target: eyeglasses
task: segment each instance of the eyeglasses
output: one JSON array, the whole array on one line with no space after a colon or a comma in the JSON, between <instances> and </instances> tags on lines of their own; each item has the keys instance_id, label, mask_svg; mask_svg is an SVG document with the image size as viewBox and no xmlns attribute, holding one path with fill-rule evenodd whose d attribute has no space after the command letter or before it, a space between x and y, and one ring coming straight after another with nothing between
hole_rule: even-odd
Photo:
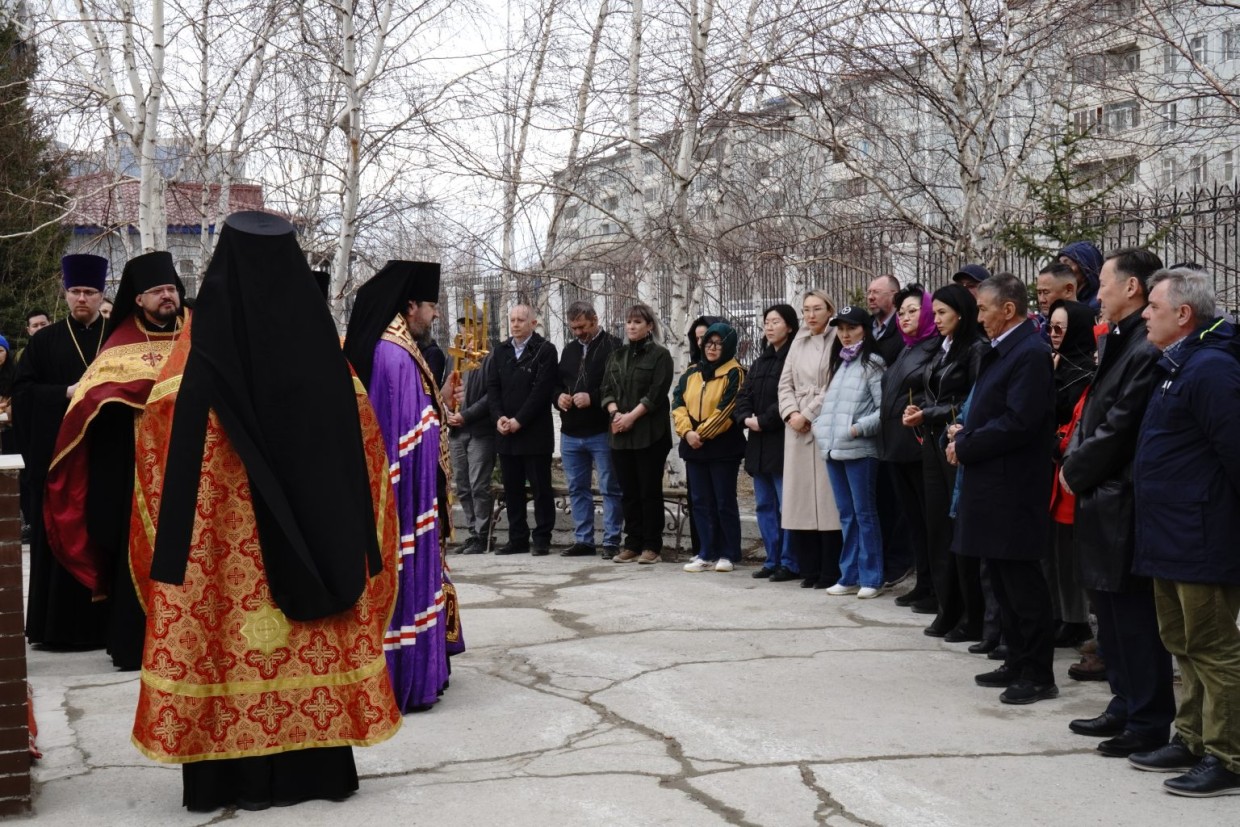
<instances>
[{"instance_id":1,"label":"eyeglasses","mask_svg":"<svg viewBox=\"0 0 1240 827\"><path fill-rule=\"evenodd\" d=\"M708 341L703 346L704 349L722 349L723 345L722 341Z\"/></svg>"},{"instance_id":2,"label":"eyeglasses","mask_svg":"<svg viewBox=\"0 0 1240 827\"><path fill-rule=\"evenodd\" d=\"M99 295L101 291L89 288L72 288L66 291L67 293L74 298L92 298Z\"/></svg>"},{"instance_id":3,"label":"eyeglasses","mask_svg":"<svg viewBox=\"0 0 1240 827\"><path fill-rule=\"evenodd\" d=\"M141 295L154 297L156 296L177 294L178 290L174 285L165 285L163 286L155 287L143 292Z\"/></svg>"},{"instance_id":4,"label":"eyeglasses","mask_svg":"<svg viewBox=\"0 0 1240 827\"><path fill-rule=\"evenodd\" d=\"M1062 335L1062 334L1066 333L1066 326L1059 324L1051 324L1048 329L1053 333Z\"/></svg>"}]
</instances>

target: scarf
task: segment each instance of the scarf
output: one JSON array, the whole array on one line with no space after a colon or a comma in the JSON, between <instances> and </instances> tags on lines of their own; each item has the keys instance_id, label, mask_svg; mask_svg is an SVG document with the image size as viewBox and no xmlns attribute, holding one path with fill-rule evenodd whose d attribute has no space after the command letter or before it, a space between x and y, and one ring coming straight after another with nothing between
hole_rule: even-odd
<instances>
[{"instance_id":1,"label":"scarf","mask_svg":"<svg viewBox=\"0 0 1240 827\"><path fill-rule=\"evenodd\" d=\"M855 360L859 354L862 348L863 342L859 342L851 346L841 347L840 354L841 360L845 363L849 363Z\"/></svg>"}]
</instances>

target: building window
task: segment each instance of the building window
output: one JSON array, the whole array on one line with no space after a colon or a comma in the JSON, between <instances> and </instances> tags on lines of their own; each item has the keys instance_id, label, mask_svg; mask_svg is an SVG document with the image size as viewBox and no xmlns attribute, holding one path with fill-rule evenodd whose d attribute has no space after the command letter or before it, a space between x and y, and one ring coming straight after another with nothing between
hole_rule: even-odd
<instances>
[{"instance_id":1,"label":"building window","mask_svg":"<svg viewBox=\"0 0 1240 827\"><path fill-rule=\"evenodd\" d=\"M1181 54L1179 50L1174 44L1166 43L1163 47L1163 71L1169 73L1179 70Z\"/></svg>"},{"instance_id":2,"label":"building window","mask_svg":"<svg viewBox=\"0 0 1240 827\"><path fill-rule=\"evenodd\" d=\"M1234 180L1235 174L1235 150L1228 150L1222 153L1223 173L1224 182L1231 184Z\"/></svg>"},{"instance_id":3,"label":"building window","mask_svg":"<svg viewBox=\"0 0 1240 827\"><path fill-rule=\"evenodd\" d=\"M1079 110L1073 113L1073 129L1076 134L1081 135L1089 134L1094 131L1100 122L1101 118L1101 107Z\"/></svg>"},{"instance_id":4,"label":"building window","mask_svg":"<svg viewBox=\"0 0 1240 827\"><path fill-rule=\"evenodd\" d=\"M1163 131L1172 131L1178 126L1178 104L1175 102L1167 102L1160 105L1160 115L1162 122L1162 127Z\"/></svg>"},{"instance_id":5,"label":"building window","mask_svg":"<svg viewBox=\"0 0 1240 827\"><path fill-rule=\"evenodd\" d=\"M1161 185L1166 188L1171 188L1175 186L1178 175L1178 165L1174 158L1163 158L1161 164Z\"/></svg>"},{"instance_id":6,"label":"building window","mask_svg":"<svg viewBox=\"0 0 1240 827\"><path fill-rule=\"evenodd\" d=\"M1199 186L1205 183L1207 171L1208 168L1206 158L1204 154L1198 154L1193 157L1191 163L1191 179L1193 184Z\"/></svg>"},{"instance_id":7,"label":"building window","mask_svg":"<svg viewBox=\"0 0 1240 827\"><path fill-rule=\"evenodd\" d=\"M1240 27L1233 27L1224 31L1222 37L1222 60L1233 60L1240 59Z\"/></svg>"},{"instance_id":8,"label":"building window","mask_svg":"<svg viewBox=\"0 0 1240 827\"><path fill-rule=\"evenodd\" d=\"M643 161L643 169L645 175L654 175L656 168L656 159L648 158Z\"/></svg>"},{"instance_id":9,"label":"building window","mask_svg":"<svg viewBox=\"0 0 1240 827\"><path fill-rule=\"evenodd\" d=\"M604 203L607 210L612 211L617 210L619 203L619 197L613 195L606 198Z\"/></svg>"},{"instance_id":10,"label":"building window","mask_svg":"<svg viewBox=\"0 0 1240 827\"><path fill-rule=\"evenodd\" d=\"M1111 104L1104 107L1103 120L1106 131L1112 134L1118 134L1140 126L1139 108L1136 101L1126 101L1121 103Z\"/></svg>"},{"instance_id":11,"label":"building window","mask_svg":"<svg viewBox=\"0 0 1240 827\"><path fill-rule=\"evenodd\" d=\"M1108 52L1106 56L1106 67L1108 76L1120 76L1130 74L1140 70L1140 51L1136 44L1130 44L1125 47Z\"/></svg>"},{"instance_id":12,"label":"building window","mask_svg":"<svg viewBox=\"0 0 1240 827\"><path fill-rule=\"evenodd\" d=\"M612 224L608 222L604 222L600 224L600 233L603 235L610 235L614 232L614 228Z\"/></svg>"},{"instance_id":13,"label":"building window","mask_svg":"<svg viewBox=\"0 0 1240 827\"><path fill-rule=\"evenodd\" d=\"M1205 65L1207 61L1207 39L1206 35L1200 35L1190 39L1188 43L1189 48L1189 52L1194 62L1199 66Z\"/></svg>"}]
</instances>

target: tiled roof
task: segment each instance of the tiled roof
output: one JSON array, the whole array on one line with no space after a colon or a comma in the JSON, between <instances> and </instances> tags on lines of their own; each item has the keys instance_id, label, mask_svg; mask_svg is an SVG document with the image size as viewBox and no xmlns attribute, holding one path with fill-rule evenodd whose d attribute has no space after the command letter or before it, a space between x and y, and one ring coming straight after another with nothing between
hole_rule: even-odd
<instances>
[{"instance_id":1,"label":"tiled roof","mask_svg":"<svg viewBox=\"0 0 1240 827\"><path fill-rule=\"evenodd\" d=\"M124 177L118 180L112 173L100 172L71 178L66 181L66 187L74 202L66 222L75 227L92 227L109 228L137 223L140 181L135 178ZM197 182L171 182L166 185L164 195L168 227L199 226L202 220L200 212L204 189L209 186L207 208L213 213L220 197L220 185ZM256 184L234 183L230 189L228 212L263 209L263 186Z\"/></svg>"}]
</instances>

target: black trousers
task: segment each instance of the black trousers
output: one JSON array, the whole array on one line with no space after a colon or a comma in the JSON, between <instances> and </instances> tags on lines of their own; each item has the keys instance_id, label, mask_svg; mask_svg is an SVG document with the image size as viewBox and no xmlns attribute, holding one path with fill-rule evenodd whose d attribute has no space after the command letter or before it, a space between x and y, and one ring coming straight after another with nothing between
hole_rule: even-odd
<instances>
[{"instance_id":1,"label":"black trousers","mask_svg":"<svg viewBox=\"0 0 1240 827\"><path fill-rule=\"evenodd\" d=\"M526 515L526 483L528 482L532 495L534 506L535 525L532 534L533 547L549 549L555 522L555 510L552 492L551 455L514 455L500 454L501 476L504 491L509 534L509 544L515 549L529 549L531 542L531 534Z\"/></svg>"},{"instance_id":2,"label":"black trousers","mask_svg":"<svg viewBox=\"0 0 1240 827\"><path fill-rule=\"evenodd\" d=\"M801 576L805 579L812 579L827 586L833 585L838 582L840 575L839 561L842 549L842 531L792 530L791 535L791 548L796 558Z\"/></svg>"},{"instance_id":3,"label":"black trousers","mask_svg":"<svg viewBox=\"0 0 1240 827\"><path fill-rule=\"evenodd\" d=\"M1133 577L1133 587L1127 592L1088 591L1097 616L1100 649L1105 651L1106 675L1116 700L1108 709L1116 714L1127 716L1127 729L1146 738L1166 741L1176 712L1172 681L1172 661L1160 638L1151 579Z\"/></svg>"},{"instance_id":4,"label":"black trousers","mask_svg":"<svg viewBox=\"0 0 1240 827\"><path fill-rule=\"evenodd\" d=\"M930 563L927 546L927 533L925 517L925 484L921 462L887 463L897 506L904 514L908 541L912 551L916 575L916 589L933 592Z\"/></svg>"},{"instance_id":5,"label":"black trousers","mask_svg":"<svg viewBox=\"0 0 1240 827\"><path fill-rule=\"evenodd\" d=\"M1039 560L1014 560L987 558L987 564L999 609L1003 636L1009 648L1009 653L1006 663L1019 677L1042 685L1054 683L1053 663L1055 626L1051 608L1049 591Z\"/></svg>"},{"instance_id":6,"label":"black trousers","mask_svg":"<svg viewBox=\"0 0 1240 827\"><path fill-rule=\"evenodd\" d=\"M928 429L922 448L923 456L922 468L925 491L925 514L928 558L936 596L939 602L939 612L933 625L945 632L957 626L977 635L981 633L984 610L980 580L980 564L978 559L959 556L951 552L955 527L950 514L951 500L955 485L957 469L948 463L944 452L939 446L942 429Z\"/></svg>"},{"instance_id":7,"label":"black trousers","mask_svg":"<svg viewBox=\"0 0 1240 827\"><path fill-rule=\"evenodd\" d=\"M641 449L611 449L613 467L621 490L625 537L624 548L636 552L647 550L660 552L663 546L664 522L663 477L667 455L670 450L670 445L652 445Z\"/></svg>"}]
</instances>

